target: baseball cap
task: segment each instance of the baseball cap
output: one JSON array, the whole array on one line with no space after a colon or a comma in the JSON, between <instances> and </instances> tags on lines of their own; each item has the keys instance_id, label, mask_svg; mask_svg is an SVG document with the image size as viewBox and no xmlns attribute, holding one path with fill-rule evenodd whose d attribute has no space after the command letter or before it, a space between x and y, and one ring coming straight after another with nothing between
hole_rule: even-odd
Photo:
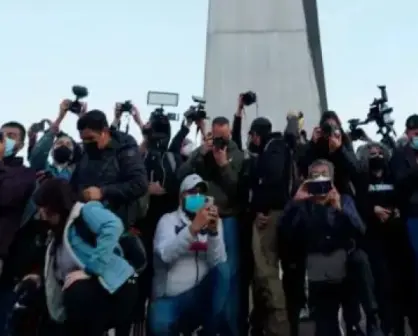
<instances>
[{"instance_id":1,"label":"baseball cap","mask_svg":"<svg viewBox=\"0 0 418 336\"><path fill-rule=\"evenodd\" d=\"M201 187L202 189L206 191L208 187L207 184L199 175L195 174L192 174L185 177L180 186L180 193L182 193L186 191L191 190L197 187Z\"/></svg>"},{"instance_id":2,"label":"baseball cap","mask_svg":"<svg viewBox=\"0 0 418 336\"><path fill-rule=\"evenodd\" d=\"M413 114L408 117L406 121L406 129L409 130L413 130L418 129L418 116L417 114Z\"/></svg>"}]
</instances>

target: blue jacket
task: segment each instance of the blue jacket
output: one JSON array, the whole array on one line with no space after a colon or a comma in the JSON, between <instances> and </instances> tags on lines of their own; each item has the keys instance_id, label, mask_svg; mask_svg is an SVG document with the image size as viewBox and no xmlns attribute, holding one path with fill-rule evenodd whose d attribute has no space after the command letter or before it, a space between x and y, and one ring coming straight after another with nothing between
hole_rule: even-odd
<instances>
[{"instance_id":1,"label":"blue jacket","mask_svg":"<svg viewBox=\"0 0 418 336\"><path fill-rule=\"evenodd\" d=\"M63 244L79 267L87 273L96 276L101 285L110 293L117 291L135 272L131 265L122 257L123 253L118 241L124 230L121 220L99 202L94 201L86 204L76 203L69 215L63 236ZM64 310L62 304L62 288L60 283L56 280L54 269L54 262L55 256L53 252L54 241L52 240L47 249L45 260L45 267L44 271L46 295L48 309L53 319L59 321L63 319L62 313ZM95 234L96 246L91 245L78 235L74 222L81 219L88 230Z\"/></svg>"}]
</instances>

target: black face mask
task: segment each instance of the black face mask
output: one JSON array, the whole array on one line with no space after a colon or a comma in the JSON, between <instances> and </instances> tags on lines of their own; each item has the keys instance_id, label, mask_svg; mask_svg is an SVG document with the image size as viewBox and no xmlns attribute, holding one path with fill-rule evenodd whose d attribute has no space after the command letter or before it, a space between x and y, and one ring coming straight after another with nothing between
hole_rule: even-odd
<instances>
[{"instance_id":1,"label":"black face mask","mask_svg":"<svg viewBox=\"0 0 418 336\"><path fill-rule=\"evenodd\" d=\"M247 148L249 152L257 154L258 152L259 154L259 146L258 146L252 142L249 142Z\"/></svg>"},{"instance_id":2,"label":"black face mask","mask_svg":"<svg viewBox=\"0 0 418 336\"><path fill-rule=\"evenodd\" d=\"M92 141L94 142L89 142L83 143L83 148L85 152L89 157L96 158L99 156L100 156L100 150L97 143L97 142Z\"/></svg>"},{"instance_id":3,"label":"black face mask","mask_svg":"<svg viewBox=\"0 0 418 336\"><path fill-rule=\"evenodd\" d=\"M55 161L59 164L63 164L69 162L72 156L72 150L69 148L65 146L60 146L56 148L55 148L52 155L54 160Z\"/></svg>"},{"instance_id":4,"label":"black face mask","mask_svg":"<svg viewBox=\"0 0 418 336\"><path fill-rule=\"evenodd\" d=\"M374 171L378 170L383 169L385 165L385 161L384 157L378 156L374 156L376 157L371 157L369 160L369 166L370 170L374 170Z\"/></svg>"}]
</instances>

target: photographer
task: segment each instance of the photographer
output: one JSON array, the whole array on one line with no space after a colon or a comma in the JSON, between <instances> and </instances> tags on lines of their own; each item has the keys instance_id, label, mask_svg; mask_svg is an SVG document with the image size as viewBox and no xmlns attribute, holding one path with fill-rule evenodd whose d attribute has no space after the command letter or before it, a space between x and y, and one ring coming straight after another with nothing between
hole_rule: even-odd
<instances>
[{"instance_id":1,"label":"photographer","mask_svg":"<svg viewBox=\"0 0 418 336\"><path fill-rule=\"evenodd\" d=\"M60 126L68 112L72 104L71 100L67 99L61 102L59 109L59 114L57 118L45 132L38 142L34 146L31 151L29 158L29 162L32 168L38 172L43 171L53 176L62 178L69 180L74 169L75 161L80 157L80 149L73 139L71 137L60 131ZM79 117L85 114L87 110L87 106L85 103L81 103L81 113L78 115ZM53 163L49 164L48 158L52 150ZM30 130L32 133L37 124L33 124ZM42 124L47 121L43 120Z\"/></svg>"},{"instance_id":2,"label":"photographer","mask_svg":"<svg viewBox=\"0 0 418 336\"><path fill-rule=\"evenodd\" d=\"M204 126L204 119L200 120L193 121L193 119L189 118L185 118L181 125L180 129L173 138L169 146L168 151L173 153L180 154L183 161L186 161L191 154L195 150L194 145L192 141L186 138L190 131L190 128L195 121L198 130L202 131L205 129L201 127Z\"/></svg>"},{"instance_id":3,"label":"photographer","mask_svg":"<svg viewBox=\"0 0 418 336\"><path fill-rule=\"evenodd\" d=\"M312 138L299 162L299 168L302 175L306 177L308 172L308 168L311 163L318 159L326 159L333 163L335 167L335 186L340 193L345 193L353 195L354 191L351 183L355 183L359 173L358 163L351 142L342 129L340 120L335 112L331 111L327 111L323 113L320 121L320 125L313 130Z\"/></svg>"},{"instance_id":4,"label":"photographer","mask_svg":"<svg viewBox=\"0 0 418 336\"><path fill-rule=\"evenodd\" d=\"M187 161L180 166L178 173L180 181L186 176L195 173L201 176L208 184L208 195L213 196L215 204L219 210L219 214L222 219L224 226L224 237L228 259L227 261L231 276L231 288L227 311L228 312L227 321L228 327L232 334L238 334L238 328L239 318L238 314L239 304L238 300L239 294L239 240L240 232L237 220L238 210L238 179L243 160L243 154L231 138L231 132L228 119L224 117L215 117L212 122L212 131L206 135L203 145L194 151Z\"/></svg>"},{"instance_id":5,"label":"photographer","mask_svg":"<svg viewBox=\"0 0 418 336\"><path fill-rule=\"evenodd\" d=\"M291 202L287 205L282 217L278 224L278 246L281 260L293 275L298 274L303 276L307 270L309 285L309 299L313 308L313 315L316 326L315 336L335 336L340 335L338 319L338 311L340 304L352 296L361 295L361 302L367 318L367 336L382 335L378 325L376 301L374 295L373 280L367 258L363 251L357 248L363 236L364 226L351 197L338 192L333 183L334 172L332 163L325 160L317 160L308 167L308 179L299 188ZM300 307L302 303L299 294L303 285L296 276L286 289L287 302ZM347 329L348 335L355 335L348 324ZM290 313L295 314L297 309L291 308Z\"/></svg>"},{"instance_id":6,"label":"photographer","mask_svg":"<svg viewBox=\"0 0 418 336\"><path fill-rule=\"evenodd\" d=\"M153 281L153 299L150 304L148 316L153 336L174 335L189 332L202 325L204 333L199 334L211 336L217 334L221 325L224 306L227 301L229 287L228 276L227 259L223 237L223 224L219 216L217 208L206 195L209 188L199 175L194 174L186 177L182 182L180 188L180 207L175 211L164 215L159 221L154 239L154 247L153 254L155 262L155 275ZM202 302L206 304L207 308L201 309Z\"/></svg>"}]
</instances>

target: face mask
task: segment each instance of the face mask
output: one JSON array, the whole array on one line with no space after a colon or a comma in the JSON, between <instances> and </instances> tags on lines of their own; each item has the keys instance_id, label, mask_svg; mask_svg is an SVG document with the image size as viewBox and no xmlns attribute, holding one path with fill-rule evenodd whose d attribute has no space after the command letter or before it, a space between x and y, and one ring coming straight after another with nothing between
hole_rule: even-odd
<instances>
[{"instance_id":1,"label":"face mask","mask_svg":"<svg viewBox=\"0 0 418 336\"><path fill-rule=\"evenodd\" d=\"M94 142L89 142L83 143L83 148L86 153L89 157L97 157L100 153L97 142L92 141Z\"/></svg>"},{"instance_id":2,"label":"face mask","mask_svg":"<svg viewBox=\"0 0 418 336\"><path fill-rule=\"evenodd\" d=\"M55 148L53 152L53 157L54 161L59 164L63 164L69 162L72 156L72 152L71 149L65 146L60 146L56 148Z\"/></svg>"},{"instance_id":3,"label":"face mask","mask_svg":"<svg viewBox=\"0 0 418 336\"><path fill-rule=\"evenodd\" d=\"M369 168L372 170L379 170L385 167L385 161L383 157L379 156L374 156L376 157L371 157L369 160Z\"/></svg>"},{"instance_id":4,"label":"face mask","mask_svg":"<svg viewBox=\"0 0 418 336\"><path fill-rule=\"evenodd\" d=\"M411 140L410 145L412 149L417 150L418 150L418 136L414 136Z\"/></svg>"},{"instance_id":5,"label":"face mask","mask_svg":"<svg viewBox=\"0 0 418 336\"><path fill-rule=\"evenodd\" d=\"M5 144L4 157L9 157L15 154L15 149L16 141L12 139L8 138L5 138Z\"/></svg>"},{"instance_id":6,"label":"face mask","mask_svg":"<svg viewBox=\"0 0 418 336\"><path fill-rule=\"evenodd\" d=\"M190 213L194 214L198 212L205 205L206 201L206 196L205 196L201 194L195 194L191 195L187 195L184 199L184 203L183 204L184 210Z\"/></svg>"}]
</instances>

